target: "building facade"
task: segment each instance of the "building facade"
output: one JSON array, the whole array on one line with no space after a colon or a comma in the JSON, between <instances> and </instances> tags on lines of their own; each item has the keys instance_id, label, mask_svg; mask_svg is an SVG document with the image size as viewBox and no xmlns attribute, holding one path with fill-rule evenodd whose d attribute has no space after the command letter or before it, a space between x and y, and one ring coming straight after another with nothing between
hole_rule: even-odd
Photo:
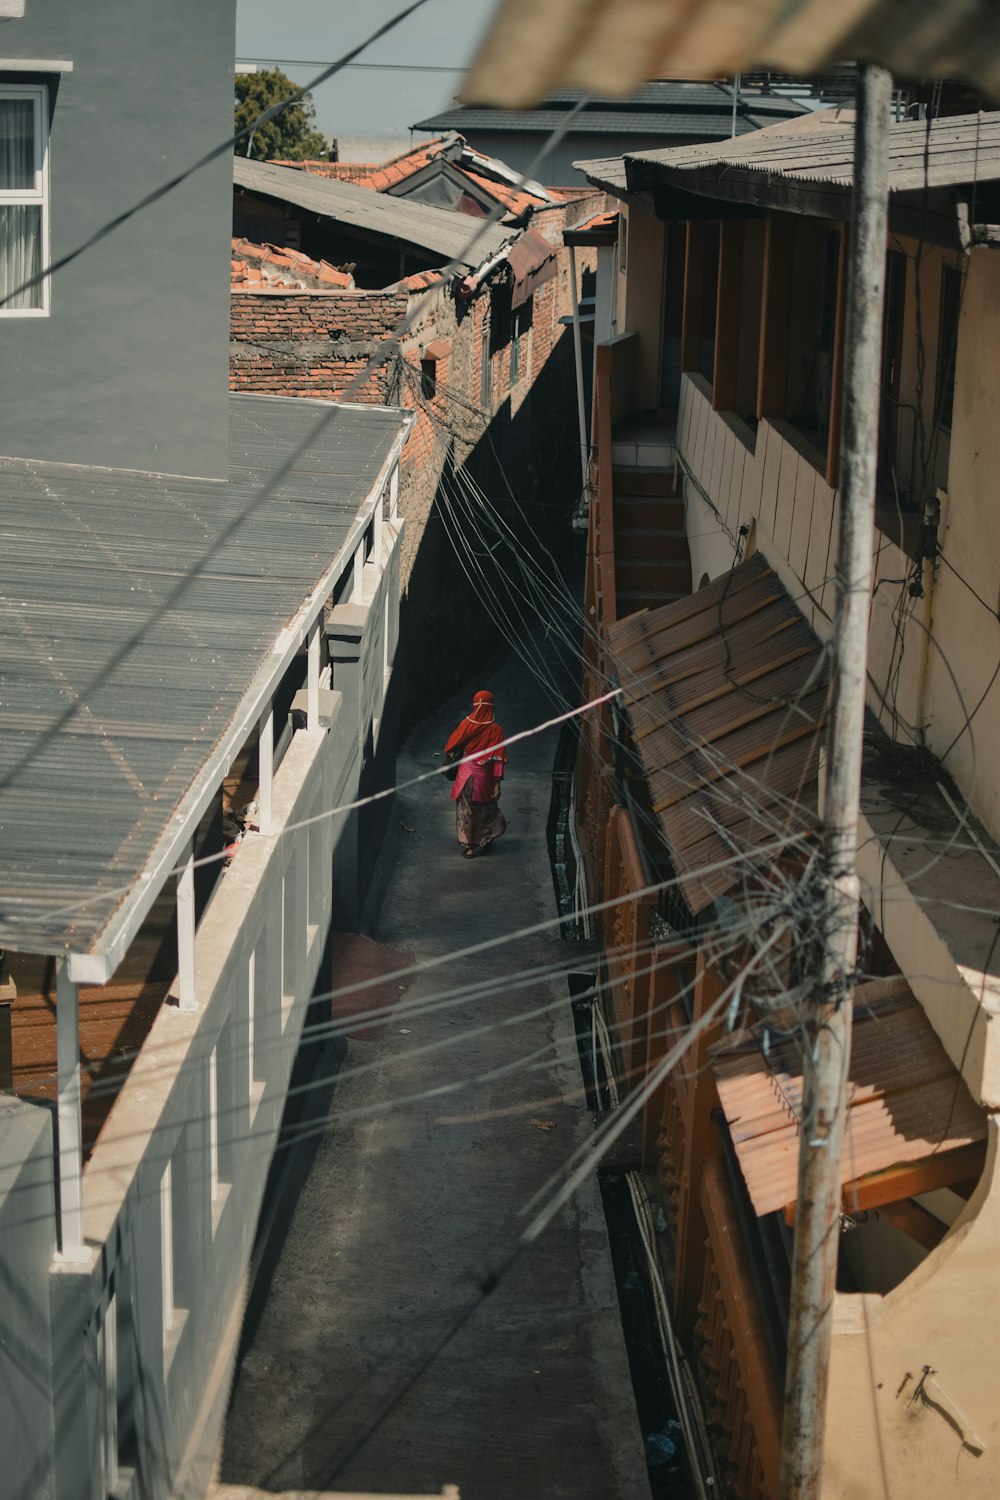
<instances>
[{"instance_id":1,"label":"building facade","mask_svg":"<svg viewBox=\"0 0 1000 1500\"><path fill-rule=\"evenodd\" d=\"M798 1123L804 1065L793 1022L804 953L815 936L808 911L822 789L839 506L838 465L853 132L834 128L588 163L590 181L621 198L617 249L598 291L618 321L597 349L585 669L587 695L617 684L623 705L582 730L577 817L592 892L609 902L603 937L623 1088L653 1084L643 1110L646 1166L657 1176L667 1219L678 1333L696 1362L707 1419L715 1427L731 1493L743 1498L777 1496ZM990 356L999 270L991 252L997 116L892 126L879 460L860 846L862 956L856 1005L822 1494L854 1500L880 1485L914 1495L989 1494L996 1488L996 1279L989 1260L1000 1211L996 1166L1000 1055L995 1046L998 771L995 754L998 555L993 540L990 454L997 422ZM695 591L671 598L630 573L637 492L644 494L643 529L674 547Z\"/></svg>"},{"instance_id":2,"label":"building facade","mask_svg":"<svg viewBox=\"0 0 1000 1500\"><path fill-rule=\"evenodd\" d=\"M428 212L456 235L469 259L456 267L397 274L404 250L396 252L385 285L337 286L321 278L344 274L282 246L266 253L243 238L234 239L230 377L232 390L336 399L348 391L352 400L399 405L415 415L401 463L399 506L407 525L401 560L400 668L396 686L404 725L430 703L443 701L502 641L495 620L478 606L483 594L517 572L517 553L504 547L480 565L481 504L500 512L519 548L565 549L568 517L580 487L564 477L580 451L573 336L574 276L578 295L594 281L594 253L581 250L574 267L562 233L602 199L512 193L503 164L487 164L505 222L487 226L493 239L473 249L477 217L459 206L435 209L399 193L412 176L426 182L427 160L418 153L388 170L346 183L332 179L329 209L342 266L355 266L367 247L352 251L351 225L336 219L336 192L346 186L371 199L372 224L382 223L382 200L388 199L396 236L423 233ZM319 163L283 171L292 184L306 177L322 181ZM291 211L283 227L299 245L306 239ZM245 201L237 199L235 228L251 228ZM392 351L357 384L375 350ZM527 199L531 224L521 222ZM441 641L451 642L445 663Z\"/></svg>"},{"instance_id":3,"label":"building facade","mask_svg":"<svg viewBox=\"0 0 1000 1500\"><path fill-rule=\"evenodd\" d=\"M0 945L5 953L0 1131L0 1264L7 1292L0 1315L0 1407L5 1495L21 1500L204 1495L227 1400L255 1231L307 1013L328 1017L332 928L352 928L373 869L385 814L355 802L393 780L395 736L389 724L403 532L397 466L412 418L402 410L228 393L228 255L235 5L79 8L56 1L5 21L0 74L4 247L0 255L0 313L11 374L0 432L0 600L0 840Z\"/></svg>"}]
</instances>

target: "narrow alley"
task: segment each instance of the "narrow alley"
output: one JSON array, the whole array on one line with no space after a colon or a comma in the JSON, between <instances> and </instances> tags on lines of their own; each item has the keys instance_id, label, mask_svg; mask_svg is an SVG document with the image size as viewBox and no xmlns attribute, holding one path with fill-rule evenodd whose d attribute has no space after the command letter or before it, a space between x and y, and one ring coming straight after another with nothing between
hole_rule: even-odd
<instances>
[{"instance_id":1,"label":"narrow alley","mask_svg":"<svg viewBox=\"0 0 1000 1500\"><path fill-rule=\"evenodd\" d=\"M296 1207L258 1326L238 1373L227 1426L221 1480L281 1492L292 1488L440 1494L444 1485L457 1485L463 1500L508 1500L515 1495L602 1500L647 1494L647 1482L596 1175L446 1343L445 1336L516 1242L525 1206L593 1130L584 1099L566 979L561 973L506 993L503 976L566 960L556 928L417 974L399 1013L382 1028L353 1033L316 1159ZM503 802L509 833L485 855L468 862L459 855L447 782L425 784L397 797L398 852L373 935L419 962L520 929L556 915L546 838L555 738L553 731L512 746ZM508 735L546 719L552 706L519 663L507 662L485 683L496 695L497 713ZM399 783L432 766L446 736L467 708L464 695L419 729L399 761ZM415 1009L441 992L488 981L489 993L439 1009ZM509 1026L481 1029L530 1011L540 1012Z\"/></svg>"}]
</instances>

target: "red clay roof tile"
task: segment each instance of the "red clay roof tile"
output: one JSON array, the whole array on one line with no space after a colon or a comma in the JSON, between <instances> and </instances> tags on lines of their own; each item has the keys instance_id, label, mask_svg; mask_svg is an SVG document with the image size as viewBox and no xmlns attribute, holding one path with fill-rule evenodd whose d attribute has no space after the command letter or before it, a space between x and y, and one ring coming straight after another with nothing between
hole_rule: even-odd
<instances>
[{"instance_id":1,"label":"red clay roof tile","mask_svg":"<svg viewBox=\"0 0 1000 1500\"><path fill-rule=\"evenodd\" d=\"M304 290L317 289L319 283L328 288L336 287L345 290L354 290L355 284L350 270L341 270L324 261L316 261L294 248L269 245L258 245L241 238L232 241L231 286L266 286L284 290Z\"/></svg>"}]
</instances>

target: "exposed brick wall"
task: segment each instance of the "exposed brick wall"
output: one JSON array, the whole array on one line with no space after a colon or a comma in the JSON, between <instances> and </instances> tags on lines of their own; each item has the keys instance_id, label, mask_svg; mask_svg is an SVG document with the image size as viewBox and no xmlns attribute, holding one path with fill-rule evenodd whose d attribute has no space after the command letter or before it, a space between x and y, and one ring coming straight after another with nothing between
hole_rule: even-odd
<instances>
[{"instance_id":1,"label":"exposed brick wall","mask_svg":"<svg viewBox=\"0 0 1000 1500\"><path fill-rule=\"evenodd\" d=\"M321 292L253 291L235 288L231 297L231 335L230 386L235 391L308 396L327 400L338 397L405 316L409 297L403 292ZM380 404L387 399L389 366L384 365L367 379L363 388L352 394L352 399Z\"/></svg>"},{"instance_id":2,"label":"exposed brick wall","mask_svg":"<svg viewBox=\"0 0 1000 1500\"><path fill-rule=\"evenodd\" d=\"M336 399L409 312L414 322L353 399L402 405L418 411L401 462L400 509L407 521L401 559L402 605L399 672L403 724L445 697L503 641L487 582L471 585L449 537L449 502L442 480L449 447L456 473L473 477L492 503L509 509L508 482L532 519L532 529L551 546L566 539L565 516L576 480L576 393L571 330L558 321L572 310L567 251L560 249L557 276L536 291L530 305L530 327L520 338L520 377L511 387L510 289L495 281L462 305L445 286L425 291L286 292L234 290L232 297L231 387L235 390ZM580 204L571 203L536 216L535 227L560 248L563 226L584 216ZM429 401L421 394L419 365L427 345L443 341L450 351L436 362L437 391ZM479 416L484 346L491 364L491 396L484 420ZM577 252L585 266L594 252Z\"/></svg>"}]
</instances>

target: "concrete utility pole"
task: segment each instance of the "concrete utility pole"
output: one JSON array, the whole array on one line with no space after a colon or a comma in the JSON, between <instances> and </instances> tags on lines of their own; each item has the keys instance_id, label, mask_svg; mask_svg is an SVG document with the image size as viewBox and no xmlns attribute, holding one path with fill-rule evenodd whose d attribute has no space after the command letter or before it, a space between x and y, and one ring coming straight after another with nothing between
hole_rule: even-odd
<instances>
[{"instance_id":1,"label":"concrete utility pole","mask_svg":"<svg viewBox=\"0 0 1000 1500\"><path fill-rule=\"evenodd\" d=\"M846 1117L846 1087L851 1044L853 972L856 964L859 887L856 864L878 440L880 373L887 230L888 139L892 76L881 67L866 64L860 70L854 157L854 181L847 289L842 419L840 445L841 511L833 649L834 696L828 733L824 847L826 886L821 929L823 948L818 988L803 1017L806 1042L782 1453L781 1500L815 1500L819 1497L841 1206L841 1159Z\"/></svg>"}]
</instances>

